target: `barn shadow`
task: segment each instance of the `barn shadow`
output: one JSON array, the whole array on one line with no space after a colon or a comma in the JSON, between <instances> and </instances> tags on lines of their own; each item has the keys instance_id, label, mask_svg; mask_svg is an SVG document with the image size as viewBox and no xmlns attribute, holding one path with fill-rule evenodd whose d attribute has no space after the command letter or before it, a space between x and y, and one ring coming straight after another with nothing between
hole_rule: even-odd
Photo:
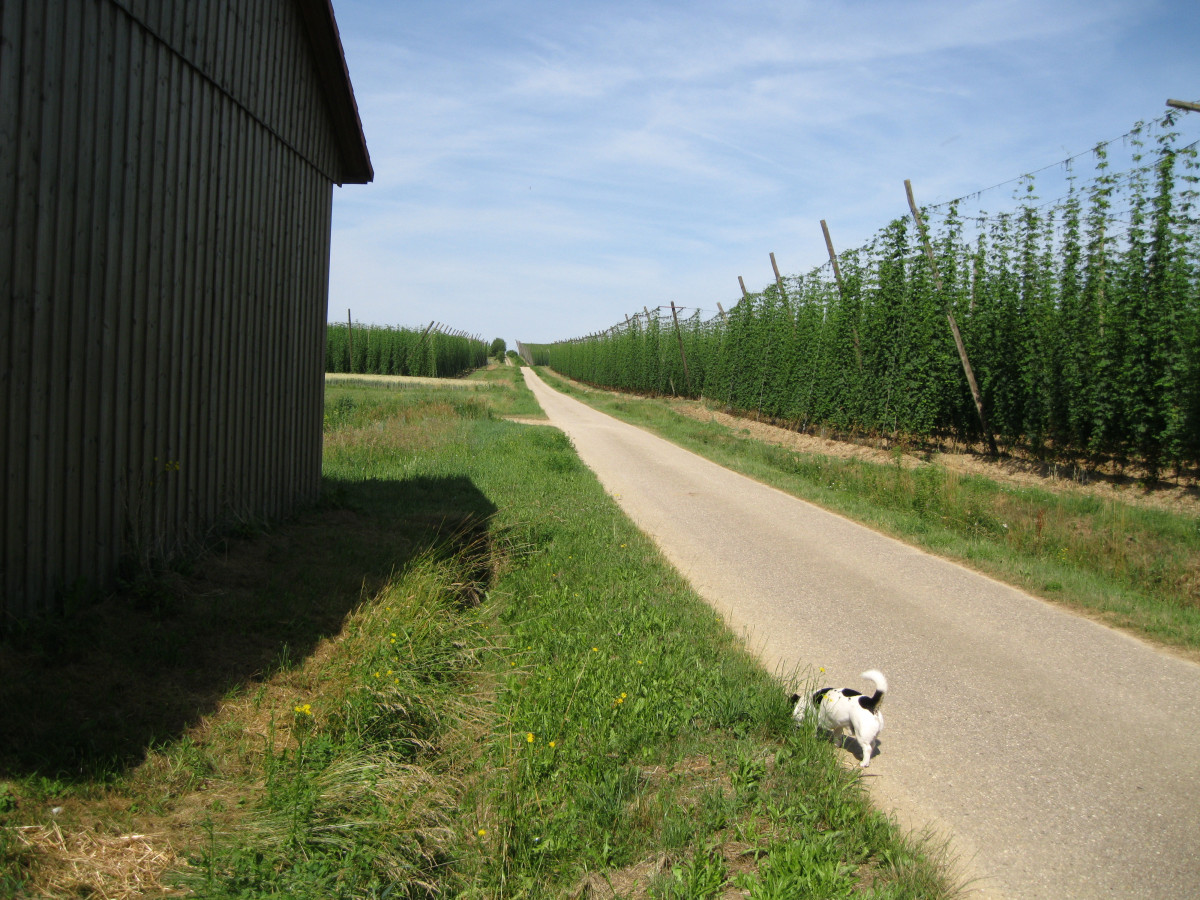
<instances>
[{"instance_id":1,"label":"barn shadow","mask_svg":"<svg viewBox=\"0 0 1200 900\"><path fill-rule=\"evenodd\" d=\"M321 502L284 522L222 538L198 556L165 572L141 573L104 599L69 617L9 631L0 647L0 778L40 775L67 782L119 773L140 762L148 749L174 740L216 708L224 696L305 659L324 638L337 634L351 611L421 553L451 554L486 541L494 507L468 477L419 478L400 481L324 482Z\"/></svg>"}]
</instances>

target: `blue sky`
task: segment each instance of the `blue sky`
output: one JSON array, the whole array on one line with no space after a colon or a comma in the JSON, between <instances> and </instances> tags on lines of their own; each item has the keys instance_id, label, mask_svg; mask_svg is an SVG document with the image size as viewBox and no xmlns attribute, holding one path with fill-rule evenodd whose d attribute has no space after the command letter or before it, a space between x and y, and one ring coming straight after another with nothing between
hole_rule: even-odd
<instances>
[{"instance_id":1,"label":"blue sky","mask_svg":"<svg viewBox=\"0 0 1200 900\"><path fill-rule=\"evenodd\" d=\"M838 249L863 246L887 221L907 211L903 182L910 178L919 203L934 205L1077 154L1163 112L1167 97L1200 101L1200 2L1112 0L729 2L573 2L333 0L375 174L372 185L335 187L330 286L330 320L344 319L348 307L360 322L422 327L433 319L485 338L545 342L601 331L633 312L671 302L711 313L737 302L739 274L753 291L771 282L770 251L785 274L805 272L827 259L819 222L826 219ZM1011 206L1011 186L984 195L992 212ZM1189 140L1200 138L1200 112L1180 122Z\"/></svg>"}]
</instances>

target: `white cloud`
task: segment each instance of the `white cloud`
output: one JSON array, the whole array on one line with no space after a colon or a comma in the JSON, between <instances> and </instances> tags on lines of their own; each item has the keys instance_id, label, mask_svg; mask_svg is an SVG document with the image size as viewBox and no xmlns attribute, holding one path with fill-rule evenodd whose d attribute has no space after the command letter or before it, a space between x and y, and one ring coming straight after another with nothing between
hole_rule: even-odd
<instances>
[{"instance_id":1,"label":"white cloud","mask_svg":"<svg viewBox=\"0 0 1200 900\"><path fill-rule=\"evenodd\" d=\"M371 187L342 189L336 196L330 306L362 308L364 321L415 323L437 318L464 329L512 338L564 338L605 327L660 296L708 308L737 298L737 274L759 288L771 278L767 253L773 249L787 271L803 271L826 258L817 220L827 218L840 247L858 246L905 208L902 182L911 177L923 203L940 201L984 187L1112 137L1200 80L1200 12L1151 3L1071 0L856 2L466 2L334 0L377 179Z\"/></svg>"}]
</instances>

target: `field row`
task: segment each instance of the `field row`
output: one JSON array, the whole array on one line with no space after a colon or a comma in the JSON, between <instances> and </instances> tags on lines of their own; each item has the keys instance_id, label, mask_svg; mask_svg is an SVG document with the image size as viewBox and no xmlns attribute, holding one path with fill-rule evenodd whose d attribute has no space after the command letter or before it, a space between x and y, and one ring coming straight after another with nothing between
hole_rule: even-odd
<instances>
[{"instance_id":1,"label":"field row","mask_svg":"<svg viewBox=\"0 0 1200 900\"><path fill-rule=\"evenodd\" d=\"M674 311L646 310L596 336L529 347L535 362L587 383L643 393L703 397L807 428L925 439L949 436L969 442L994 436L1005 446L1023 445L1039 455L1137 460L1154 475L1164 468L1192 466L1200 459L1200 226L1196 205L1197 161L1195 145L1179 147L1169 119L1133 133L1132 169L1110 173L1105 147L1097 147L1095 175L1056 202L1042 205L1029 176L1015 212L966 220L955 203L939 210L928 240L908 216L889 223L865 248L841 254L837 275L830 266L780 280L707 321L697 311L676 321ZM977 409L951 329L950 316L961 330L965 355L978 385L983 415Z\"/></svg>"}]
</instances>

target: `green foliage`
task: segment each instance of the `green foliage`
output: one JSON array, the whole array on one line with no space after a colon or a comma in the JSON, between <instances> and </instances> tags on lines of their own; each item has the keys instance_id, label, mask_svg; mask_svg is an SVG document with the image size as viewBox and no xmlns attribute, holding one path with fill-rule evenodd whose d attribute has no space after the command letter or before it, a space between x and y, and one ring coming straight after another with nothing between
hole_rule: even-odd
<instances>
[{"instance_id":1,"label":"green foliage","mask_svg":"<svg viewBox=\"0 0 1200 900\"><path fill-rule=\"evenodd\" d=\"M1095 174L1081 187L1070 170L1067 195L1049 204L1040 201L1032 175L1021 179L1014 211L963 222L956 202L938 210L930 238L942 284L940 292L918 235L907 217L887 224L866 248L842 254L840 287L828 266L772 284L705 322L696 311L676 321L669 309L647 309L597 336L529 347L535 362L587 383L643 394L709 398L736 409L811 428L900 438L978 440L982 430L945 315L955 316L981 391L991 430L1003 444L1068 459L1136 461L1154 478L1163 468L1195 465L1200 459L1200 223L1196 214L1197 152L1194 145L1181 147L1170 116L1152 126L1138 125L1128 137L1133 167L1119 174L1111 173L1105 144L1095 149Z\"/></svg>"},{"instance_id":2,"label":"green foliage","mask_svg":"<svg viewBox=\"0 0 1200 900\"><path fill-rule=\"evenodd\" d=\"M489 354L488 346L484 342L468 336L444 333L435 328L419 329L329 323L326 334L326 371L387 375L442 377L455 377L486 365Z\"/></svg>"},{"instance_id":3,"label":"green foliage","mask_svg":"<svg viewBox=\"0 0 1200 900\"><path fill-rule=\"evenodd\" d=\"M502 338L496 337L489 346L488 354L490 357L499 358L504 356L507 348L506 342Z\"/></svg>"}]
</instances>

